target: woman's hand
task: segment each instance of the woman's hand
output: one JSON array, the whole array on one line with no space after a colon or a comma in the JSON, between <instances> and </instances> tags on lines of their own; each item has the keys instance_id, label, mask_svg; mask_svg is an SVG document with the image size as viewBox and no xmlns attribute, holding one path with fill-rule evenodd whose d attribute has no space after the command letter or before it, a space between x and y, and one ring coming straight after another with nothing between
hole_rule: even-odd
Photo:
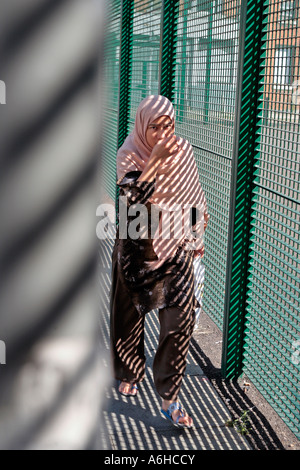
<instances>
[{"instance_id":1,"label":"woman's hand","mask_svg":"<svg viewBox=\"0 0 300 470\"><path fill-rule=\"evenodd\" d=\"M178 140L176 136L175 135L171 135L171 136L159 141L153 148L150 158L150 160L157 161L163 160L169 157L178 151Z\"/></svg>"},{"instance_id":2,"label":"woman's hand","mask_svg":"<svg viewBox=\"0 0 300 470\"><path fill-rule=\"evenodd\" d=\"M156 176L161 161L169 157L178 151L179 146L177 136L173 135L169 137L159 141L153 148L152 152L148 161L146 164L144 169L141 175L138 179L138 181L146 181L150 182L154 180Z\"/></svg>"}]
</instances>

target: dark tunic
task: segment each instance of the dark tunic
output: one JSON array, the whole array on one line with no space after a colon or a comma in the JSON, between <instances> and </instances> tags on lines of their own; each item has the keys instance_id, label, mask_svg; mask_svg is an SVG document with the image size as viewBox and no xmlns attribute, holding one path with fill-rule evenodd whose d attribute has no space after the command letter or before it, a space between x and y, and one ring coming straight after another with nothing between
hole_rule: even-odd
<instances>
[{"instance_id":1,"label":"dark tunic","mask_svg":"<svg viewBox=\"0 0 300 470\"><path fill-rule=\"evenodd\" d=\"M136 171L128 173L117 182L120 189L120 196L126 196L127 208L132 207L136 204L144 204L147 208L148 218L147 223L149 237L144 239L140 235L137 239L133 239L128 236L129 226L137 216L127 216L126 221L127 238L120 238L125 236L123 232L124 227L119 231L116 242L117 258L120 269L118 270L131 296L133 302L139 314L143 315L155 308L176 307L186 311L197 308L199 304L194 295L193 251L185 249L185 241L179 246L174 256L168 259L158 268L152 269L146 263L150 261L159 261L153 249L151 234L151 205L149 200L155 189L155 182L142 182L137 180L141 173Z\"/></svg>"}]
</instances>

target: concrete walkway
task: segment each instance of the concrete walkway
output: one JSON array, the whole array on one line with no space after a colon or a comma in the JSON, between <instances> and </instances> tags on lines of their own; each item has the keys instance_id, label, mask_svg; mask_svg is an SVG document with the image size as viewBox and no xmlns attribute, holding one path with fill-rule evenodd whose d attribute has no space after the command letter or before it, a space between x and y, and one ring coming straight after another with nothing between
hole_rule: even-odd
<instances>
[{"instance_id":1,"label":"concrete walkway","mask_svg":"<svg viewBox=\"0 0 300 470\"><path fill-rule=\"evenodd\" d=\"M139 384L138 397L130 398L120 395L117 390L117 384L112 381L106 386L106 401L100 419L101 424L98 448L105 450L158 450L162 451L221 450L251 450L247 440L234 429L224 425L231 417L228 410L199 366L197 358L198 354L195 345L191 344L186 372L180 396L180 400L186 410L192 415L194 422L194 429L178 429L160 413L160 405L161 401L155 390L152 373L152 364L156 349L159 328L156 310L147 315L145 336L146 376L143 382ZM105 365L109 374L109 314L110 266L113 241L109 240L101 242L101 252L100 256L101 270L100 278L101 324L105 354Z\"/></svg>"}]
</instances>

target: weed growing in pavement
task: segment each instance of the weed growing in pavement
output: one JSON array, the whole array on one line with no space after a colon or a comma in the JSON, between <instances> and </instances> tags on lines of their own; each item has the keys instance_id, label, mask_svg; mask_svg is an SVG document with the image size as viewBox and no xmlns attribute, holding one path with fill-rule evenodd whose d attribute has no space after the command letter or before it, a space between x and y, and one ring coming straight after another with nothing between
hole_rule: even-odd
<instances>
[{"instance_id":1,"label":"weed growing in pavement","mask_svg":"<svg viewBox=\"0 0 300 470\"><path fill-rule=\"evenodd\" d=\"M244 410L239 418L237 418L234 420L228 420L225 424L226 426L236 428L237 432L243 435L247 435L251 431L249 414L250 410Z\"/></svg>"}]
</instances>

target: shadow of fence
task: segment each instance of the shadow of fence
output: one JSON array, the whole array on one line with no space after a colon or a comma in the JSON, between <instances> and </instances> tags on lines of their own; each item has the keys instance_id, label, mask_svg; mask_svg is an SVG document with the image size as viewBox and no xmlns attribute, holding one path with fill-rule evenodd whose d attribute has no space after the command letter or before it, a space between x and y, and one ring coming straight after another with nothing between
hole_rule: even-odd
<instances>
[{"instance_id":1,"label":"shadow of fence","mask_svg":"<svg viewBox=\"0 0 300 470\"><path fill-rule=\"evenodd\" d=\"M199 366L197 349L192 345L188 358L188 362L184 381L181 389L180 400L187 411L193 416L195 428L183 430L176 428L163 417L160 411L160 399L154 387L152 372L152 365L157 345L159 326L155 310L146 315L145 334L146 374L143 382L139 384L139 391L136 399L121 396L117 391L117 385L113 379L106 390L106 401L101 418L101 430L99 438L99 449L127 450L240 450L249 448L245 439L237 433L235 429L229 428L225 424L231 417L226 407ZM105 367L110 368L109 359L109 309L110 271L110 258L113 244L112 240L101 241L100 258L100 279L101 331L103 347L105 351Z\"/></svg>"}]
</instances>

